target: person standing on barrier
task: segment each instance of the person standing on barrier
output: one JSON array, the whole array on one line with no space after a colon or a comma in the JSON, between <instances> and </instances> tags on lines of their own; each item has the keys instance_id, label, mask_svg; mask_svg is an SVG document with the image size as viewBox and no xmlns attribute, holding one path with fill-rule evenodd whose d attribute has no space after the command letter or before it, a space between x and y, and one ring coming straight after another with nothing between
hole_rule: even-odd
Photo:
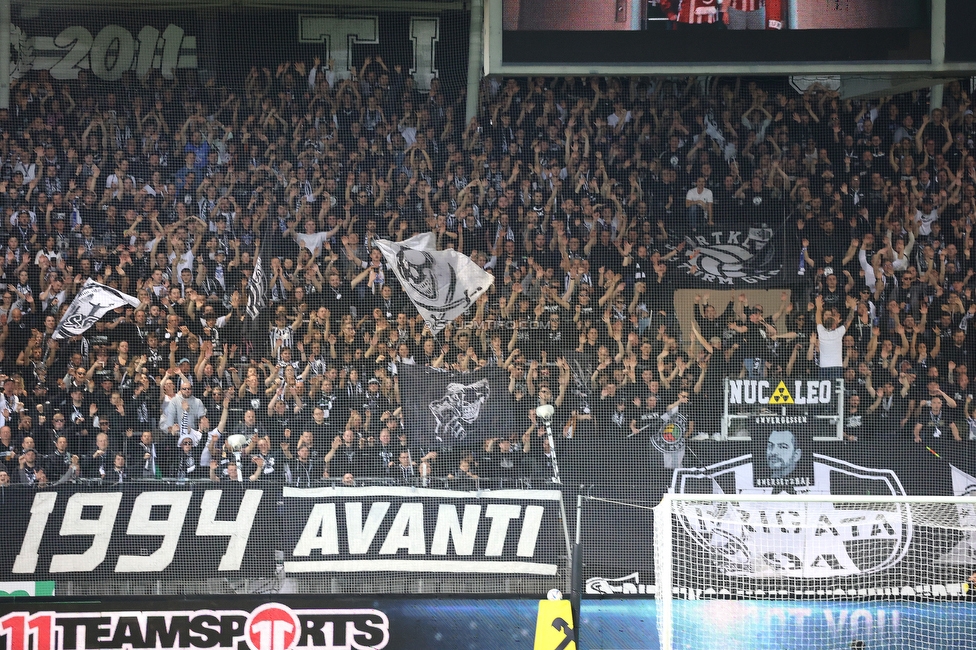
<instances>
[{"instance_id":1,"label":"person standing on barrier","mask_svg":"<svg viewBox=\"0 0 976 650\"><path fill-rule=\"evenodd\" d=\"M843 373L843 339L848 326L852 321L855 313L852 308L846 324L838 324L838 314L832 311L824 315L824 298L819 294L815 299L816 310L815 315L819 344L819 363L821 379L835 380L841 378ZM853 300L852 296L848 297L848 307Z\"/></svg>"}]
</instances>

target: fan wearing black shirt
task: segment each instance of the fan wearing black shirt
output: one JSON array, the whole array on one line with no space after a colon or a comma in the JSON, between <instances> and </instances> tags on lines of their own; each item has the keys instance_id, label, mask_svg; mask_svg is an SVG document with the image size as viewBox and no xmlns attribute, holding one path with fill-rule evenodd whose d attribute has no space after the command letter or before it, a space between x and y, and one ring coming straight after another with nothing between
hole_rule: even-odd
<instances>
[{"instance_id":1,"label":"fan wearing black shirt","mask_svg":"<svg viewBox=\"0 0 976 650\"><path fill-rule=\"evenodd\" d=\"M680 138L676 135L672 135L669 139L668 147L658 157L664 170L670 170L676 173L682 173L685 166L689 148L683 145Z\"/></svg>"},{"instance_id":2,"label":"fan wearing black shirt","mask_svg":"<svg viewBox=\"0 0 976 650\"><path fill-rule=\"evenodd\" d=\"M341 436L334 439L329 452L324 459L325 468L324 469L323 478L335 477L339 478L348 473L358 476L364 475L367 465L367 454L365 450L365 438L358 439L353 431L347 429Z\"/></svg>"},{"instance_id":3,"label":"fan wearing black shirt","mask_svg":"<svg viewBox=\"0 0 976 650\"><path fill-rule=\"evenodd\" d=\"M883 385L878 389L874 388L869 382L867 386L868 393L874 397L874 401L868 409L869 414L867 432L874 437L890 436L896 436L903 427L908 416L908 399L900 391L896 390L895 382L890 378L885 378Z\"/></svg>"},{"instance_id":4,"label":"fan wearing black shirt","mask_svg":"<svg viewBox=\"0 0 976 650\"><path fill-rule=\"evenodd\" d=\"M913 436L915 443L930 446L940 453L944 453L949 450L950 438L958 442L962 439L946 407L946 402L952 398L933 397L929 400L921 400L916 415Z\"/></svg>"},{"instance_id":5,"label":"fan wearing black shirt","mask_svg":"<svg viewBox=\"0 0 976 650\"><path fill-rule=\"evenodd\" d=\"M753 224L771 220L772 215L772 200L769 193L765 188L762 177L757 175L748 182L743 184L734 195L739 203L739 214L747 224Z\"/></svg>"},{"instance_id":6,"label":"fan wearing black shirt","mask_svg":"<svg viewBox=\"0 0 976 650\"><path fill-rule=\"evenodd\" d=\"M838 276L832 267L823 268L824 278L823 282L818 283L817 290L823 299L825 309L835 308L841 310L845 304L846 298L854 288L854 282L849 272L845 270L844 273L847 278L846 284L840 285Z\"/></svg>"},{"instance_id":7,"label":"fan wearing black shirt","mask_svg":"<svg viewBox=\"0 0 976 650\"><path fill-rule=\"evenodd\" d=\"M115 452L110 445L109 436L105 433L99 433L96 437L95 446L90 452L81 456L82 477L92 479L103 479L111 474L115 456Z\"/></svg>"},{"instance_id":8,"label":"fan wearing black shirt","mask_svg":"<svg viewBox=\"0 0 976 650\"><path fill-rule=\"evenodd\" d=\"M758 379L765 375L765 358L768 352L767 340L776 335L776 328L764 319L760 308L754 307L748 313L747 322L743 325L734 323L730 324L731 328L743 335L742 351L744 355L743 364L750 379Z\"/></svg>"},{"instance_id":9,"label":"fan wearing black shirt","mask_svg":"<svg viewBox=\"0 0 976 650\"><path fill-rule=\"evenodd\" d=\"M285 478L287 485L295 487L307 488L312 487L313 483L321 477L322 473L318 468L316 461L311 455L312 450L310 446L300 444L294 457L289 459L285 471Z\"/></svg>"},{"instance_id":10,"label":"fan wearing black shirt","mask_svg":"<svg viewBox=\"0 0 976 650\"><path fill-rule=\"evenodd\" d=\"M333 318L338 319L350 313L350 308L354 303L352 294L353 290L341 277L338 271L333 271L328 274L327 283L321 293L321 305L328 308Z\"/></svg>"},{"instance_id":11,"label":"fan wearing black shirt","mask_svg":"<svg viewBox=\"0 0 976 650\"><path fill-rule=\"evenodd\" d=\"M540 326L531 330L532 342L534 351L545 351L551 354L558 354L573 347L577 342L563 326L563 315L558 312L550 312L546 314L542 314L538 321ZM530 352L531 357L537 354Z\"/></svg>"},{"instance_id":12,"label":"fan wearing black shirt","mask_svg":"<svg viewBox=\"0 0 976 650\"><path fill-rule=\"evenodd\" d=\"M635 295L644 297L650 316L658 316L671 317L674 309L674 299L675 287L672 269L662 261L656 260L653 265L653 270L647 283L636 283L635 288Z\"/></svg>"},{"instance_id":13,"label":"fan wearing black shirt","mask_svg":"<svg viewBox=\"0 0 976 650\"><path fill-rule=\"evenodd\" d=\"M735 207L737 203L735 196L737 190L735 184L735 178L731 175L726 175L722 185L713 189L714 205L714 218L720 226L733 223L736 215Z\"/></svg>"},{"instance_id":14,"label":"fan wearing black shirt","mask_svg":"<svg viewBox=\"0 0 976 650\"><path fill-rule=\"evenodd\" d=\"M601 229L598 235L596 226L591 233L590 239L584 249L589 259L591 268L601 269L609 269L619 273L623 267L623 258L616 242L611 239L611 232L607 229Z\"/></svg>"},{"instance_id":15,"label":"fan wearing black shirt","mask_svg":"<svg viewBox=\"0 0 976 650\"><path fill-rule=\"evenodd\" d=\"M516 452L508 438L492 438L485 441L485 453L479 465L479 474L483 477L505 481L511 481L520 477L522 473L523 454Z\"/></svg>"}]
</instances>

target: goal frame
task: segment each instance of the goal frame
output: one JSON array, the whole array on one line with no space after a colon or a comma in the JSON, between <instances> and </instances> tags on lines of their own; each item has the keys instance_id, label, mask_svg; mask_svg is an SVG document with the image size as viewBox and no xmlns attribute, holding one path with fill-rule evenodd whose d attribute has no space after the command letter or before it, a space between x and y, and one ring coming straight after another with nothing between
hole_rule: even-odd
<instances>
[{"instance_id":1,"label":"goal frame","mask_svg":"<svg viewBox=\"0 0 976 650\"><path fill-rule=\"evenodd\" d=\"M653 527L654 535L655 596L657 625L661 650L673 650L673 575L671 559L673 554L672 504L676 502L700 502L704 501L721 502L806 503L870 503L967 505L976 507L976 497L948 496L870 495L842 495L820 494L795 495L783 494L702 494L669 492L664 494L659 504L654 507Z\"/></svg>"}]
</instances>

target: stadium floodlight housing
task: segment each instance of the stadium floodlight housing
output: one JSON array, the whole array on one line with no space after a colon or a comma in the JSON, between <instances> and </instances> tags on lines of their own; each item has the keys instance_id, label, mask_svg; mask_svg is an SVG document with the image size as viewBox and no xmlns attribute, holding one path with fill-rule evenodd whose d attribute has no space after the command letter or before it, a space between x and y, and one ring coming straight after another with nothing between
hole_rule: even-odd
<instances>
[{"instance_id":1,"label":"stadium floodlight housing","mask_svg":"<svg viewBox=\"0 0 976 650\"><path fill-rule=\"evenodd\" d=\"M555 450L555 443L553 437L551 424L554 413L554 406L549 404L544 404L539 406L535 410L536 416L541 419L545 427L546 436L549 446L549 460L551 464L553 475L551 478L552 483L560 484L561 480Z\"/></svg>"},{"instance_id":2,"label":"stadium floodlight housing","mask_svg":"<svg viewBox=\"0 0 976 650\"><path fill-rule=\"evenodd\" d=\"M542 419L544 423L548 425L551 421L554 413L554 406L547 404L537 407L535 411L537 416Z\"/></svg>"},{"instance_id":3,"label":"stadium floodlight housing","mask_svg":"<svg viewBox=\"0 0 976 650\"><path fill-rule=\"evenodd\" d=\"M714 631L700 621L720 619L726 622L723 639L747 633L764 606L808 600L835 601L868 601L875 613L874 624L862 629L852 623L848 634L870 633L870 647L940 647L935 640L953 638L952 647L974 647L976 630L966 632L964 640L943 613L923 606L930 600L967 598L966 581L973 567L960 561L959 549L967 550L976 543L976 497L797 494L683 494L665 494L654 510L654 555L658 630L661 649L714 647ZM803 641L823 650L847 650L854 637L841 639L825 631L806 630L819 637ZM906 601L922 600L916 614L883 626ZM908 636L912 646L901 643Z\"/></svg>"}]
</instances>

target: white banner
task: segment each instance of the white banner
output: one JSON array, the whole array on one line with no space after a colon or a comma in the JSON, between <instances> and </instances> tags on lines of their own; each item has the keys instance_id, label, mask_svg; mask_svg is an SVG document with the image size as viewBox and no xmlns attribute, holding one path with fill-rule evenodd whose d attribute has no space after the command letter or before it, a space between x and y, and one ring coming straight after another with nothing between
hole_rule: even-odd
<instances>
[{"instance_id":1,"label":"white banner","mask_svg":"<svg viewBox=\"0 0 976 650\"><path fill-rule=\"evenodd\" d=\"M136 308L140 305L140 301L134 297L89 279L75 297L51 338L58 339L68 338L82 334L107 313L123 305L128 304Z\"/></svg>"},{"instance_id":2,"label":"white banner","mask_svg":"<svg viewBox=\"0 0 976 650\"><path fill-rule=\"evenodd\" d=\"M427 572L479 574L556 575L569 551L561 494L558 490L487 490L476 492L406 487L379 486L354 488L340 487L301 489L285 487L282 493L283 521L289 523L283 539L284 567L286 574L370 572L398 573Z\"/></svg>"},{"instance_id":3,"label":"white banner","mask_svg":"<svg viewBox=\"0 0 976 650\"><path fill-rule=\"evenodd\" d=\"M697 552L706 552L725 575L753 578L767 577L812 579L835 578L874 573L892 568L902 561L912 541L913 530L907 501L882 510L869 504L860 509L826 502L798 502L788 505L772 500L768 502L713 503L682 502L678 519ZM728 494L775 494L783 490L775 487L757 487L757 476L769 475L770 460L757 460L750 454L700 468L681 468L675 472L672 489L677 493ZM796 494L831 494L834 481L850 484L857 494L904 495L904 490L893 471L854 465L839 459L813 453L812 458L812 481L791 485L789 491Z\"/></svg>"}]
</instances>

